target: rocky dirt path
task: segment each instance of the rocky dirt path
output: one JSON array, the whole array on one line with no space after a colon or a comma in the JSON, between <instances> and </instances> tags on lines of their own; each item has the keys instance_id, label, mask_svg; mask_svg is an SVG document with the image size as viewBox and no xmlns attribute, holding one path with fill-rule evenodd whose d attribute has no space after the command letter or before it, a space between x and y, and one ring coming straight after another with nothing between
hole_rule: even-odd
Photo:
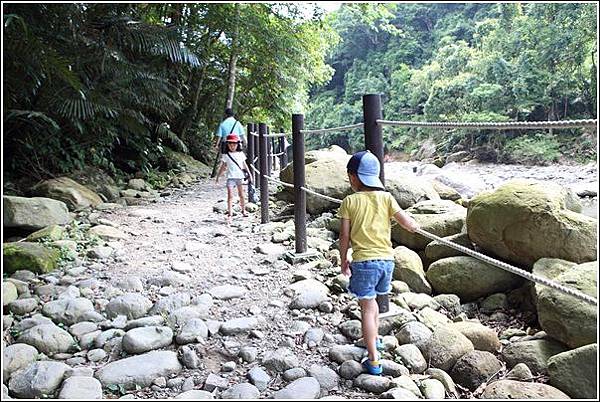
<instances>
[{"instance_id":1,"label":"rocky dirt path","mask_svg":"<svg viewBox=\"0 0 600 402\"><path fill-rule=\"evenodd\" d=\"M116 288L128 277L137 277L145 284L142 294L154 302L178 292L188 292L193 298L208 293L213 296L214 304L210 310L210 319L221 323L240 318L257 318L257 324L252 329L229 336L217 334L202 341L195 348L201 359L200 368L180 373L184 377L192 377L196 389L201 389L210 373L224 377L229 385L247 382L246 374L268 353L283 347L289 347L298 359L300 366L308 370L312 364L330 365L327 343L335 342L336 328L343 318L336 305L327 313L316 310L289 309L292 293L288 288L292 281L312 276L321 282L325 281L313 263L313 273L302 271L298 277L293 267L281 259L277 250L271 255L254 251L260 245L271 245L271 233L259 233L260 212L252 213L246 218L237 214L231 226L227 225L223 214L213 210L214 205L225 199L225 190L211 180L202 180L191 187L181 190L172 190L172 194L161 198L157 203L103 212L102 218L109 220L129 235L129 239L120 241L118 245L114 264L97 266L99 277L105 279ZM138 396L157 398L173 397L183 390L154 387L152 396L141 390ZM271 379L268 388L261 392L260 398L269 397L275 391L284 387L287 382L280 375ZM308 344L304 338L305 331L313 327L321 328L325 334L325 342L318 340L320 331L316 330L316 342ZM252 355L244 361L236 356L242 347ZM362 393L337 390L345 397L353 397ZM236 368L232 371L223 373L223 363ZM228 285L232 288L216 288Z\"/></svg>"}]
</instances>

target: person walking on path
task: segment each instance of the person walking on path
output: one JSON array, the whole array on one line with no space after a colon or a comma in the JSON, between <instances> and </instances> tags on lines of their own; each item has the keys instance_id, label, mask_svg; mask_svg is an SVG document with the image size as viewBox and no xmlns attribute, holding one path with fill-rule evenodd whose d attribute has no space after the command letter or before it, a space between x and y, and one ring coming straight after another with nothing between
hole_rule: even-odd
<instances>
[{"instance_id":1,"label":"person walking on path","mask_svg":"<svg viewBox=\"0 0 600 402\"><path fill-rule=\"evenodd\" d=\"M240 139L242 146L245 146L245 142L244 129L241 123L235 119L234 113L231 108L226 108L224 115L224 120L220 123L215 132L213 146L216 152L216 158L214 163L211 177L215 176L216 169L221 155L225 153L227 149L225 137L231 134L236 134Z\"/></svg>"},{"instance_id":2,"label":"person walking on path","mask_svg":"<svg viewBox=\"0 0 600 402\"><path fill-rule=\"evenodd\" d=\"M246 157L242 150L240 138L235 134L231 134L226 137L226 150L222 155L221 166L216 176L217 185L221 176L227 168L227 178L226 183L227 193L228 215L227 221L230 225L232 221L233 188L237 187L242 215L247 216L245 205L243 186L244 179L251 181L248 167L246 164Z\"/></svg>"},{"instance_id":3,"label":"person walking on path","mask_svg":"<svg viewBox=\"0 0 600 402\"><path fill-rule=\"evenodd\" d=\"M378 350L384 346L378 337L379 309L375 299L379 295L387 295L391 289L391 281L394 268L394 259L391 238L391 221L392 216L406 230L413 232L418 228L417 222L402 210L392 195L386 191L379 178L380 163L377 157L368 151L362 151L353 155L347 165L347 172L351 186L355 193L344 198L338 212L338 216L341 220L340 242L341 268L343 274L350 277L348 289L351 294L358 298L361 309L362 333L367 347L368 357L362 362L369 374L380 375L382 371ZM352 263L348 261L347 254L351 242L352 248Z\"/></svg>"}]
</instances>

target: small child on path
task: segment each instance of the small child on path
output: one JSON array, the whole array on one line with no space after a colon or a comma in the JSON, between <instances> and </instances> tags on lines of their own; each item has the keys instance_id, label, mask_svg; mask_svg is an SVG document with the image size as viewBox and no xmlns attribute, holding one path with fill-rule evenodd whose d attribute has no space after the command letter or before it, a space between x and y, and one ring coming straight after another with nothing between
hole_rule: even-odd
<instances>
[{"instance_id":1,"label":"small child on path","mask_svg":"<svg viewBox=\"0 0 600 402\"><path fill-rule=\"evenodd\" d=\"M244 193L242 184L244 179L251 181L251 177L248 173L249 170L246 164L246 156L242 151L240 138L235 134L229 134L226 138L227 147L222 155L222 163L220 168L216 177L216 184L226 168L227 170L227 178L226 185L227 191L228 215L227 222L231 225L232 217L233 189L237 187L242 212L243 216L247 216L245 205Z\"/></svg>"},{"instance_id":2,"label":"small child on path","mask_svg":"<svg viewBox=\"0 0 600 402\"><path fill-rule=\"evenodd\" d=\"M379 309L376 300L377 295L386 295L391 289L391 280L394 268L394 260L391 239L391 221L392 216L404 229L414 232L418 227L417 222L402 210L392 195L386 191L379 178L380 163L377 157L368 151L362 151L353 155L347 165L347 172L351 186L355 193L345 197L338 212L341 222L340 239L341 269L343 274L350 277L349 292L358 298L361 309L362 332L368 351L368 358L362 363L370 374L378 375L382 373L382 366L379 361L378 344ZM352 264L348 262L347 255L350 241L352 245Z\"/></svg>"}]
</instances>

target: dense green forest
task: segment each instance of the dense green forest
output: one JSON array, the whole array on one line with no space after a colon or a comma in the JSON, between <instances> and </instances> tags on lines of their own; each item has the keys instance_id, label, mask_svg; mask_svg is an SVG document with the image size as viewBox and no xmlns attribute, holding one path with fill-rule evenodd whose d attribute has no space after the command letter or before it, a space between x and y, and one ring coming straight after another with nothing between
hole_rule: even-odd
<instances>
[{"instance_id":1,"label":"dense green forest","mask_svg":"<svg viewBox=\"0 0 600 402\"><path fill-rule=\"evenodd\" d=\"M113 174L149 172L159 167L168 146L207 162L211 157L210 140L227 104L232 105L241 122L263 121L276 126L289 125L291 111L303 109L310 85L324 84L331 76L333 70L323 62L326 48L332 41L331 30L323 27L322 10L294 4L195 3L191 4L4 4L4 178L28 177L37 180L90 165L95 165Z\"/></svg>"},{"instance_id":2,"label":"dense green forest","mask_svg":"<svg viewBox=\"0 0 600 402\"><path fill-rule=\"evenodd\" d=\"M328 55L327 62L335 68L335 74L329 83L312 91L310 111L306 119L308 127L331 127L362 122L362 93L382 93L384 118L389 120L434 121L533 121L596 118L597 17L596 4L557 3L497 4L490 3L454 4L390 4L345 4L327 20L341 39ZM389 149L410 153L428 136L439 144L438 151L444 153L467 149L483 160L507 162L518 161L540 163L556 161L562 156L576 155L582 160L595 158L596 132L588 133L578 130L557 130L553 132L485 131L416 129L384 128L385 141ZM307 142L314 147L336 143L347 149L360 148L364 142L360 129L351 132L310 137Z\"/></svg>"},{"instance_id":3,"label":"dense green forest","mask_svg":"<svg viewBox=\"0 0 600 402\"><path fill-rule=\"evenodd\" d=\"M328 127L362 122L361 95L381 92L384 102L384 117L397 120L457 121L558 120L596 117L596 71L597 67L596 8L595 4L559 3L402 4L349 3L329 14L308 3L262 3L12 4L4 3L3 51L4 69L3 136L5 181L28 179L34 181L93 165L115 176L164 169L164 157L169 148L185 152L207 163L211 158L210 140L226 106L232 105L241 122L262 122L289 130L291 113L306 112L306 127ZM439 144L438 151L447 153L467 149L483 160L540 162L557 161L562 156L576 155L581 160L595 158L596 134L579 130L562 130L551 133L467 131L437 132L429 129L384 129L387 148L408 154L429 136ZM339 144L349 151L362 147L361 131L308 138L310 147Z\"/></svg>"}]
</instances>

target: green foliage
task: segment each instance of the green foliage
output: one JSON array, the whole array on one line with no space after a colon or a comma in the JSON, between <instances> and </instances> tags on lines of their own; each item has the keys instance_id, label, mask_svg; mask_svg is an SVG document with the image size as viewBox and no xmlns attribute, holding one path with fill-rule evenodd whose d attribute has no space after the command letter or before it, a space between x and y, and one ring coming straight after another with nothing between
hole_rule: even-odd
<instances>
[{"instance_id":1,"label":"green foliage","mask_svg":"<svg viewBox=\"0 0 600 402\"><path fill-rule=\"evenodd\" d=\"M561 154L559 150L560 145L556 137L557 136L538 133L531 135L525 135L507 141L504 151L503 160L509 163L540 164L544 165L558 161Z\"/></svg>"},{"instance_id":2,"label":"green foliage","mask_svg":"<svg viewBox=\"0 0 600 402\"><path fill-rule=\"evenodd\" d=\"M384 118L393 120L428 121L515 121L564 120L596 117L596 9L592 4L568 3L483 4L344 4L331 18L331 23L340 33L340 44L332 49L327 61L336 69L332 80L326 85L313 91L305 123L310 128L339 126L362 121L361 96L368 93L382 94ZM542 163L556 159L555 150L564 155L571 154L569 145L582 135L583 130L560 130L560 145L557 149L552 138L542 141L529 135L520 142L507 142L506 138L514 139L527 132L514 132L418 129L401 129L386 127L384 131L386 147L410 153L424 138L432 136L439 145L438 151L455 152L459 150L486 149L486 154L494 160L505 145L513 144L509 152L525 152L519 158ZM306 140L311 147L339 144L351 152L364 147L362 130L347 133L329 134ZM536 157L529 148L535 144L543 147ZM381 24L394 26L393 31L382 29Z\"/></svg>"},{"instance_id":3,"label":"green foliage","mask_svg":"<svg viewBox=\"0 0 600 402\"><path fill-rule=\"evenodd\" d=\"M87 164L99 167L114 175L139 171L149 172L159 167L166 145L205 161L210 159L212 134L223 115L229 61L233 55L237 55L235 110L240 122L264 121L273 126L290 128L289 115L303 108L310 85L326 83L334 70L323 62L326 49L336 43L336 35L323 21L322 14L313 6L288 3L272 4L213 3L135 4L8 4L4 5L4 144L8 177L32 176L36 180L80 168ZM313 15L307 18L304 12L312 8Z\"/></svg>"}]
</instances>

